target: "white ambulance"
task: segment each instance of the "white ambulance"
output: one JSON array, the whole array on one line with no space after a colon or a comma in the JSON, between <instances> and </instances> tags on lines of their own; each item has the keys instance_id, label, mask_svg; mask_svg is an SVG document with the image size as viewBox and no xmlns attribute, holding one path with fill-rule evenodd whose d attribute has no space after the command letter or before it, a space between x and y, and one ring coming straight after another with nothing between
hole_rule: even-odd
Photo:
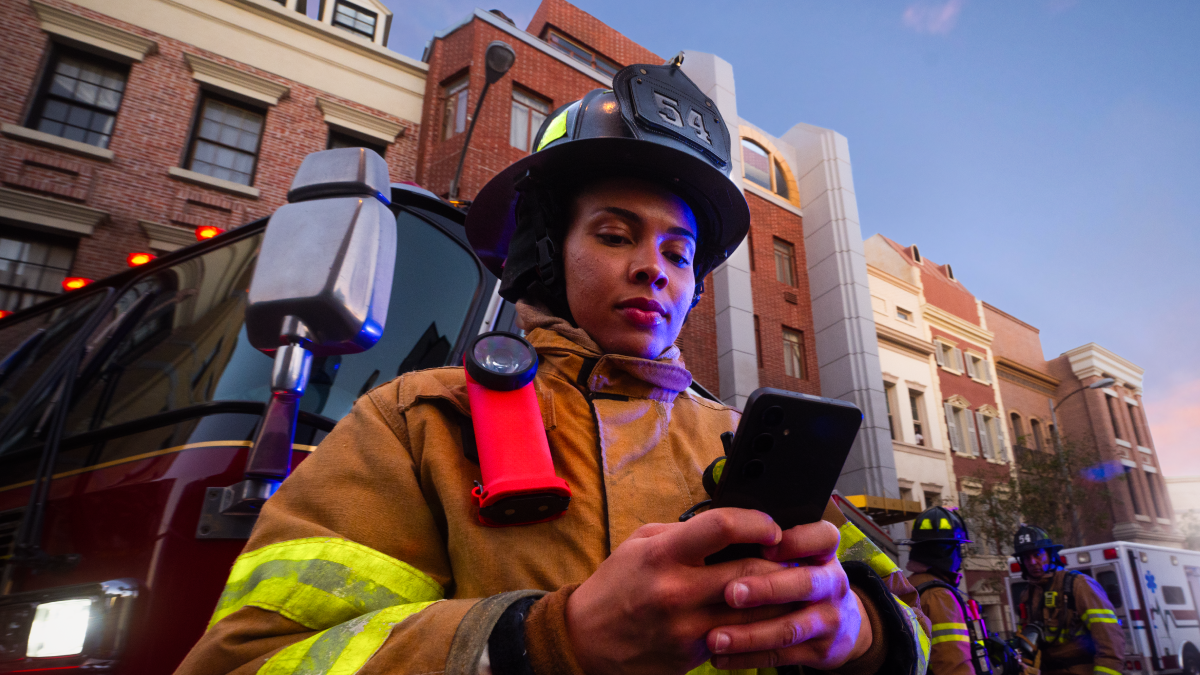
<instances>
[{"instance_id":1,"label":"white ambulance","mask_svg":"<svg viewBox=\"0 0 1200 675\"><path fill-rule=\"evenodd\" d=\"M1200 675L1200 626L1197 601L1200 597L1200 552L1119 541L1077 548L1065 549L1061 552L1065 567L1090 576L1104 588L1124 631L1126 645L1125 672L1132 675L1143 673L1182 673ZM1021 579L1020 565L1010 557L1010 575L1007 581L1015 623L1020 624L1020 611L1016 604L1028 582Z\"/></svg>"}]
</instances>

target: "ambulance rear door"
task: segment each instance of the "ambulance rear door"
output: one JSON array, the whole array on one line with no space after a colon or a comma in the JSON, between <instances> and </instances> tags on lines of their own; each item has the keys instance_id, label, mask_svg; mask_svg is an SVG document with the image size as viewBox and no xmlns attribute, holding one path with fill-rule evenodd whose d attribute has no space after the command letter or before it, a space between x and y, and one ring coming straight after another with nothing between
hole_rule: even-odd
<instances>
[{"instance_id":1,"label":"ambulance rear door","mask_svg":"<svg viewBox=\"0 0 1200 675\"><path fill-rule=\"evenodd\" d=\"M1132 603L1129 596L1132 589L1127 589L1128 583L1121 584L1120 569L1116 563L1096 564L1091 570L1091 575L1103 589L1109 601L1113 607L1124 636L1126 654L1133 654L1141 651L1138 644L1134 641L1134 630L1130 615L1130 611Z\"/></svg>"},{"instance_id":2,"label":"ambulance rear door","mask_svg":"<svg viewBox=\"0 0 1200 675\"><path fill-rule=\"evenodd\" d=\"M1129 548L1129 554L1131 565L1143 605L1142 615L1145 621L1147 637L1152 640L1151 655L1155 670L1170 670L1180 668L1179 652L1171 629L1170 620L1165 613L1167 607L1164 599L1163 578L1170 564L1163 553L1146 548Z\"/></svg>"}]
</instances>

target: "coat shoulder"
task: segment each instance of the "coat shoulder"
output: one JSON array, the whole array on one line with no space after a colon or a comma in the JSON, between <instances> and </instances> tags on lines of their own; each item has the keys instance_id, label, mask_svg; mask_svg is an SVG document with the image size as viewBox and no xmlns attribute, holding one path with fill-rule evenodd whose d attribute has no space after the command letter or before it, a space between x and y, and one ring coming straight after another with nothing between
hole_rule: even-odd
<instances>
[{"instance_id":1,"label":"coat shoulder","mask_svg":"<svg viewBox=\"0 0 1200 675\"><path fill-rule=\"evenodd\" d=\"M469 415L469 406L466 385L465 370L460 366L449 366L405 373L367 393L377 405L390 407L400 414L424 403L441 400L447 402L465 415Z\"/></svg>"}]
</instances>

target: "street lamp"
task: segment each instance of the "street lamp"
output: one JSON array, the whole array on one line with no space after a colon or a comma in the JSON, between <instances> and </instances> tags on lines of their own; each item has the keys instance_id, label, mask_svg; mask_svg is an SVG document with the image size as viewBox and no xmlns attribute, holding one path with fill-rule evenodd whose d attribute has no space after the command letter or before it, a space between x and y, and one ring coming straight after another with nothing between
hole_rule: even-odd
<instances>
[{"instance_id":1,"label":"street lamp","mask_svg":"<svg viewBox=\"0 0 1200 675\"><path fill-rule=\"evenodd\" d=\"M1056 414L1056 410L1072 396L1085 390L1102 388L1110 386L1115 383L1115 378L1105 377L1081 388L1069 394L1055 405L1053 399L1049 399L1052 421L1052 432L1055 449L1061 460L1063 452ZM1065 462L1060 465L1064 480L1069 508L1072 520L1072 533L1075 545L1081 545L1081 530L1078 516L1073 499L1073 483Z\"/></svg>"},{"instance_id":2,"label":"street lamp","mask_svg":"<svg viewBox=\"0 0 1200 675\"><path fill-rule=\"evenodd\" d=\"M457 168L449 190L449 198L457 201L461 175L468 146L478 119L482 104L490 85L502 78L512 66L516 58L515 50L505 42L497 40L490 43L486 49L485 58L486 79L465 138L463 148Z\"/></svg>"}]
</instances>

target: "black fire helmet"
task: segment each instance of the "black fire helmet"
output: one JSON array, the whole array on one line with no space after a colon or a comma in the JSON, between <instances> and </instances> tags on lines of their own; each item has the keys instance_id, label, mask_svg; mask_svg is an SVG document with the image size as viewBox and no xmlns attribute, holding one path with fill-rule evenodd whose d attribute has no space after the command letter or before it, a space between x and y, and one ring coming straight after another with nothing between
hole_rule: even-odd
<instances>
[{"instance_id":1,"label":"black fire helmet","mask_svg":"<svg viewBox=\"0 0 1200 675\"><path fill-rule=\"evenodd\" d=\"M632 65L616 73L612 90L597 89L553 112L542 124L534 140L534 152L493 177L475 197L465 223L468 240L485 266L502 280L500 295L513 303L540 285L553 310L567 316L561 249L569 214L567 198L587 182L601 178L631 176L655 182L684 200L694 212L699 232L693 268L697 279L696 300L703 289L702 279L734 251L749 231L749 205L731 177L731 139L726 121L715 105L674 63L667 65Z\"/></svg>"},{"instance_id":2,"label":"black fire helmet","mask_svg":"<svg viewBox=\"0 0 1200 675\"><path fill-rule=\"evenodd\" d=\"M911 539L900 541L911 546L909 558L949 573L958 573L961 566L961 558L960 545L971 542L966 524L956 511L940 506L934 506L924 511L915 519Z\"/></svg>"},{"instance_id":3,"label":"black fire helmet","mask_svg":"<svg viewBox=\"0 0 1200 675\"><path fill-rule=\"evenodd\" d=\"M1044 529L1032 525L1022 524L1015 535L1014 540L1014 555L1019 558L1023 554L1043 549L1047 550L1053 561L1057 560L1058 552L1064 547L1054 543L1050 536Z\"/></svg>"}]
</instances>

